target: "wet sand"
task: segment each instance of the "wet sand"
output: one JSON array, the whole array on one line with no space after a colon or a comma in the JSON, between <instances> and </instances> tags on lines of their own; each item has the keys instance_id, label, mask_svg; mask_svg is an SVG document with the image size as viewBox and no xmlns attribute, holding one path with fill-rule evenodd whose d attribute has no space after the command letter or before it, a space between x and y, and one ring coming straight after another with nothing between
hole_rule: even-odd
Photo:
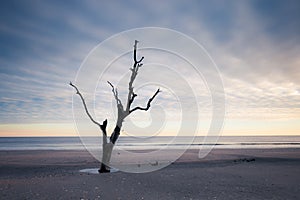
<instances>
[{"instance_id":1,"label":"wet sand","mask_svg":"<svg viewBox=\"0 0 300 200\"><path fill-rule=\"evenodd\" d=\"M179 160L165 168L154 172L139 174L125 173L120 171L108 174L93 174L78 172L82 169L98 167L99 163L87 151L37 151L0 151L0 199L227 199L300 199L300 149L215 149L204 159L198 160L198 150L188 150Z\"/></svg>"}]
</instances>

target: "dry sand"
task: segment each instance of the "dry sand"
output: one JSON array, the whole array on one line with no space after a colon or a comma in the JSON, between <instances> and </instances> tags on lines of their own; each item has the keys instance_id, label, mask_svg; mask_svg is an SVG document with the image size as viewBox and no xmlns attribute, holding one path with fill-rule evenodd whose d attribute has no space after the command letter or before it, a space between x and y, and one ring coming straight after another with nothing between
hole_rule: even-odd
<instances>
[{"instance_id":1,"label":"dry sand","mask_svg":"<svg viewBox=\"0 0 300 200\"><path fill-rule=\"evenodd\" d=\"M198 150L188 150L178 161L163 169L151 173L137 174L118 172L107 174L97 174L79 173L81 169L98 167L99 163L87 151L0 151L1 158L0 165L0 199L165 199L256 199L300 199L300 149L214 149L206 158L201 160L197 159Z\"/></svg>"}]
</instances>

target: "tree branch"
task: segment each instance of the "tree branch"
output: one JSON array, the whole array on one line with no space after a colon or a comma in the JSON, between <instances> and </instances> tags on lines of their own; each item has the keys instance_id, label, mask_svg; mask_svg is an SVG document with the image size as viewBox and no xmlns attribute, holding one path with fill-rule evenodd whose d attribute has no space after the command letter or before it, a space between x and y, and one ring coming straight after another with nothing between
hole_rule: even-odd
<instances>
[{"instance_id":1,"label":"tree branch","mask_svg":"<svg viewBox=\"0 0 300 200\"><path fill-rule=\"evenodd\" d=\"M85 101L82 95L79 91L77 87L71 82L70 81L70 86L72 86L76 91L76 95L77 93L80 97L82 101L84 108L86 112L86 113L90 119L93 123L99 126L102 131L104 136L103 140L104 142L104 137L106 142L107 142L107 135L106 131L107 123L107 119L104 120L102 125L98 122L94 120L92 116L91 116L89 112Z\"/></svg>"},{"instance_id":2,"label":"tree branch","mask_svg":"<svg viewBox=\"0 0 300 200\"><path fill-rule=\"evenodd\" d=\"M123 112L123 106L121 101L118 96L118 92L116 88L115 90L115 88L111 82L107 81L110 86L112 87L112 91L114 95L118 108L121 108Z\"/></svg>"},{"instance_id":3,"label":"tree branch","mask_svg":"<svg viewBox=\"0 0 300 200\"><path fill-rule=\"evenodd\" d=\"M151 107L151 103L158 94L160 92L161 92L159 88L152 97L148 100L147 105L147 106L143 108L144 107L138 107L140 106L133 108L133 109L128 112L131 113L137 110L141 110L146 111Z\"/></svg>"},{"instance_id":4,"label":"tree branch","mask_svg":"<svg viewBox=\"0 0 300 200\"><path fill-rule=\"evenodd\" d=\"M134 49L134 62L137 63L141 63L144 58L145 57L141 57L141 58L138 62L137 59L137 54L136 56L137 52L137 45L139 41L135 40Z\"/></svg>"},{"instance_id":5,"label":"tree branch","mask_svg":"<svg viewBox=\"0 0 300 200\"><path fill-rule=\"evenodd\" d=\"M132 72L131 75L129 83L128 91L129 89L127 100L126 111L125 109L127 116L130 112L129 111L132 104L134 100L137 95L137 94L134 93L133 89L133 84L135 80L138 73L139 68L142 67L143 64L141 62L143 61L144 57L140 57L142 58L139 60L137 60L137 46L138 42L139 41L135 40L134 49L134 56L133 54L134 60L134 64L132 68L130 68L131 72Z\"/></svg>"}]
</instances>

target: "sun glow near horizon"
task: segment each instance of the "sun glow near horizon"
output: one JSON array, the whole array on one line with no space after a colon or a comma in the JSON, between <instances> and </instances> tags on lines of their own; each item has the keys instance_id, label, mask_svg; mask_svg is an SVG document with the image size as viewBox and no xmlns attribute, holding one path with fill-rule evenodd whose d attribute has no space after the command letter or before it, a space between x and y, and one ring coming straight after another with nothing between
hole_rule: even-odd
<instances>
[{"instance_id":1,"label":"sun glow near horizon","mask_svg":"<svg viewBox=\"0 0 300 200\"><path fill-rule=\"evenodd\" d=\"M284 120L268 120L264 121L260 120L255 120L251 121L247 120L226 120L223 129L220 134L220 136L300 136L300 128L299 119L288 119ZM76 128L76 125L72 123L38 123L34 124L0 124L0 137L79 137L84 135L87 136L101 136L101 132L97 130L97 128L94 124L86 125L91 127L91 134L79 134ZM208 122L205 125L202 121L202 126L198 132L195 136L206 136L209 127ZM165 131L157 135L155 133L154 136L176 136L178 132L170 131ZM150 135L145 135L141 134L142 135L134 134L135 137L153 137ZM121 131L121 136L130 136L130 134L124 133L125 129L124 128L123 134ZM186 136L194 136L193 134L186 133L185 137ZM109 131L113 130L110 127Z\"/></svg>"}]
</instances>

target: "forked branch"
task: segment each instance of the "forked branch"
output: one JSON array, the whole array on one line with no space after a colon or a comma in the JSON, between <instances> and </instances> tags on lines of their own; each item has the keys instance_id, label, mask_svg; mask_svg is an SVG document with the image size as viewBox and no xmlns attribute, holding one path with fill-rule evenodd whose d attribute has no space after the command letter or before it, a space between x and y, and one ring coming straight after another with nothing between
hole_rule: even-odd
<instances>
[{"instance_id":1,"label":"forked branch","mask_svg":"<svg viewBox=\"0 0 300 200\"><path fill-rule=\"evenodd\" d=\"M139 41L135 40L134 47L134 53L133 57L134 63L132 68L130 68L131 72L131 76L130 78L128 90L129 90L127 100L126 110L125 111L126 115L128 115L132 112L136 110L142 110L147 111L150 107L153 100L161 90L158 89L153 96L149 99L146 107L135 107L134 109L130 110L132 104L137 95L138 94L134 93L134 89L133 84L135 80L138 73L139 68L142 67L143 63L140 63L143 61L144 57L140 57L142 58L138 60L137 57L137 46L138 42Z\"/></svg>"}]
</instances>

